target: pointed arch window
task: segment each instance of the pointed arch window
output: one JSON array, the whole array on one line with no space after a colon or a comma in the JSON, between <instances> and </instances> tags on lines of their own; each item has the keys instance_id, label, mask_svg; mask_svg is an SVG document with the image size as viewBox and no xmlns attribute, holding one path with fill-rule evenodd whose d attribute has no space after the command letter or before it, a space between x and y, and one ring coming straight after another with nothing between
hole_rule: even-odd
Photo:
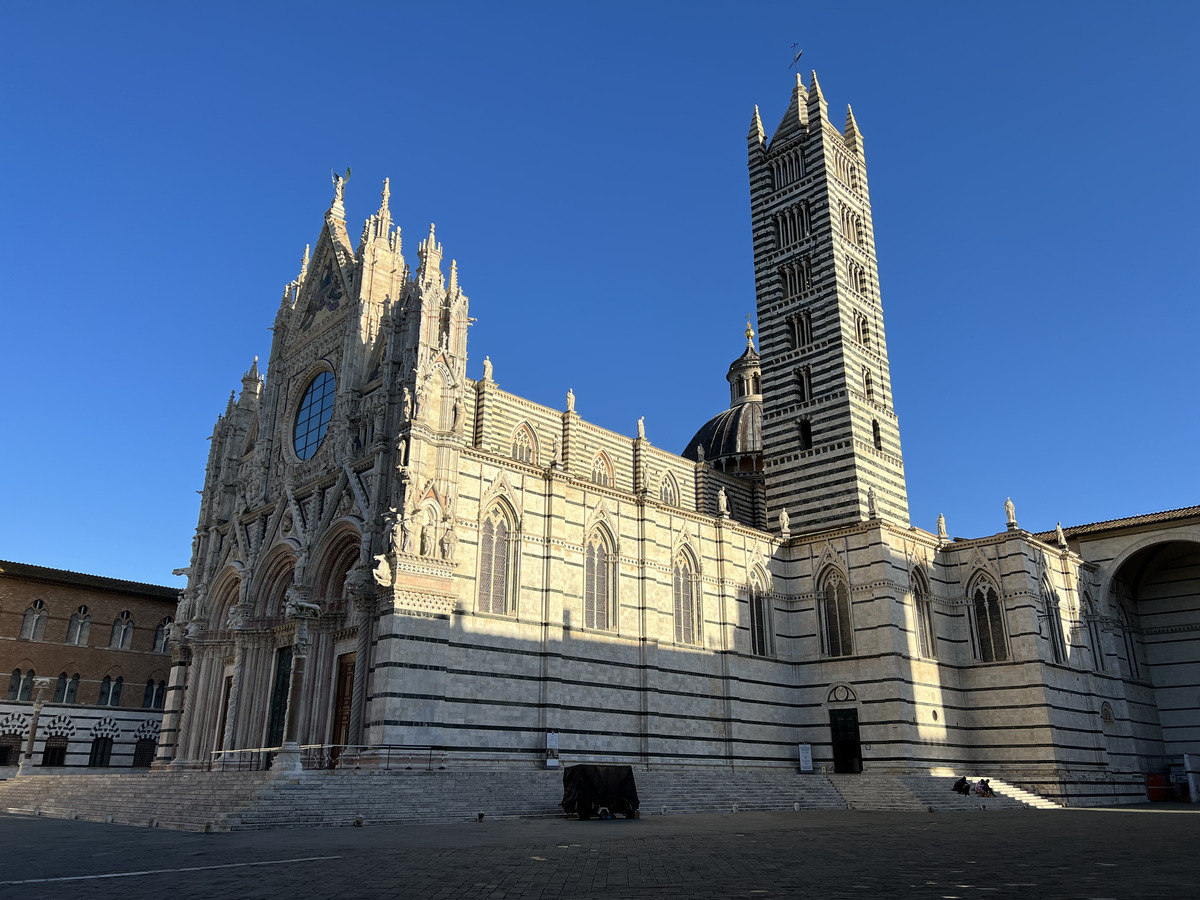
<instances>
[{"instance_id":1,"label":"pointed arch window","mask_svg":"<svg viewBox=\"0 0 1200 900\"><path fill-rule=\"evenodd\" d=\"M848 586L844 576L839 571L832 571L825 579L821 599L819 605L824 654L832 657L852 655L853 650L853 630Z\"/></svg>"},{"instance_id":2,"label":"pointed arch window","mask_svg":"<svg viewBox=\"0 0 1200 900\"><path fill-rule=\"evenodd\" d=\"M1054 662L1061 664L1067 660L1067 654L1061 616L1061 608L1058 595L1047 582L1043 582L1042 589L1043 599L1048 627L1048 635Z\"/></svg>"},{"instance_id":3,"label":"pointed arch window","mask_svg":"<svg viewBox=\"0 0 1200 900\"><path fill-rule=\"evenodd\" d=\"M155 629L153 648L153 652L161 653L165 653L169 651L168 635L169 631L169 626L174 623L172 617L168 616L163 619Z\"/></svg>"},{"instance_id":4,"label":"pointed arch window","mask_svg":"<svg viewBox=\"0 0 1200 900\"><path fill-rule=\"evenodd\" d=\"M993 662L1006 661L1008 657L1002 608L998 592L989 580L980 580L972 593L972 613L977 644L978 658L984 662Z\"/></svg>"},{"instance_id":5,"label":"pointed arch window","mask_svg":"<svg viewBox=\"0 0 1200 900\"><path fill-rule=\"evenodd\" d=\"M672 475L668 472L663 478L660 484L660 499L663 504L671 506L679 506L679 489Z\"/></svg>"},{"instance_id":6,"label":"pointed arch window","mask_svg":"<svg viewBox=\"0 0 1200 900\"><path fill-rule=\"evenodd\" d=\"M591 476L591 481L596 484L603 486L610 486L612 482L612 476L611 469L606 459L603 454L598 454L595 459L593 464Z\"/></svg>"},{"instance_id":7,"label":"pointed arch window","mask_svg":"<svg viewBox=\"0 0 1200 900\"><path fill-rule=\"evenodd\" d=\"M772 604L767 593L758 579L754 578L750 583L748 594L751 653L760 656L769 656L773 654Z\"/></svg>"},{"instance_id":8,"label":"pointed arch window","mask_svg":"<svg viewBox=\"0 0 1200 900\"><path fill-rule=\"evenodd\" d=\"M584 619L586 627L601 630L609 630L614 626L616 606L614 600L616 580L616 559L611 542L602 530L597 529L588 540L585 550Z\"/></svg>"},{"instance_id":9,"label":"pointed arch window","mask_svg":"<svg viewBox=\"0 0 1200 900\"><path fill-rule=\"evenodd\" d=\"M23 673L21 669L17 668L12 671L8 689L7 700L29 701L32 697L33 683L36 673L31 669Z\"/></svg>"},{"instance_id":10,"label":"pointed arch window","mask_svg":"<svg viewBox=\"0 0 1200 900\"><path fill-rule=\"evenodd\" d=\"M512 597L514 550L516 543L512 538L512 527L498 504L486 516L481 527L477 609L481 612L496 614L506 614L513 608Z\"/></svg>"},{"instance_id":11,"label":"pointed arch window","mask_svg":"<svg viewBox=\"0 0 1200 900\"><path fill-rule=\"evenodd\" d=\"M105 675L101 682L98 700L98 705L103 706L120 706L123 687L123 677L119 676L114 680L111 676Z\"/></svg>"},{"instance_id":12,"label":"pointed arch window","mask_svg":"<svg viewBox=\"0 0 1200 900\"><path fill-rule=\"evenodd\" d=\"M918 567L913 569L910 575L910 579L918 637L918 645L919 653L922 657L931 659L936 658L936 633L933 626L932 605L928 581L922 569Z\"/></svg>"},{"instance_id":13,"label":"pointed arch window","mask_svg":"<svg viewBox=\"0 0 1200 900\"><path fill-rule=\"evenodd\" d=\"M511 453L512 458L523 463L534 464L535 460L532 437L527 427L521 426L515 431L512 442Z\"/></svg>"},{"instance_id":14,"label":"pointed arch window","mask_svg":"<svg viewBox=\"0 0 1200 900\"><path fill-rule=\"evenodd\" d=\"M883 447L881 429L878 420L873 420L872 423L873 447L878 451L882 451Z\"/></svg>"},{"instance_id":15,"label":"pointed arch window","mask_svg":"<svg viewBox=\"0 0 1200 900\"><path fill-rule=\"evenodd\" d=\"M1099 619L1095 605L1088 593L1084 592L1082 596L1082 602L1083 612L1087 627L1089 643L1093 661L1093 668L1097 671L1104 671L1105 667Z\"/></svg>"},{"instance_id":16,"label":"pointed arch window","mask_svg":"<svg viewBox=\"0 0 1200 900\"><path fill-rule=\"evenodd\" d=\"M156 681L152 678L147 681L144 692L143 699L142 708L151 709L162 709L165 696L166 682L163 680Z\"/></svg>"},{"instance_id":17,"label":"pointed arch window","mask_svg":"<svg viewBox=\"0 0 1200 900\"><path fill-rule=\"evenodd\" d=\"M21 639L38 641L42 640L48 617L48 612L42 600L36 599L25 612L20 635Z\"/></svg>"},{"instance_id":18,"label":"pointed arch window","mask_svg":"<svg viewBox=\"0 0 1200 900\"><path fill-rule=\"evenodd\" d=\"M113 622L110 639L110 649L128 650L131 646L134 628L132 616L129 610L125 610Z\"/></svg>"},{"instance_id":19,"label":"pointed arch window","mask_svg":"<svg viewBox=\"0 0 1200 900\"><path fill-rule=\"evenodd\" d=\"M697 639L697 580L695 576L695 567L686 554L681 553L677 558L673 570L674 632L675 643L694 644Z\"/></svg>"},{"instance_id":20,"label":"pointed arch window","mask_svg":"<svg viewBox=\"0 0 1200 900\"><path fill-rule=\"evenodd\" d=\"M67 645L86 646L90 635L91 617L87 605L82 605L72 615L69 622L66 640Z\"/></svg>"},{"instance_id":21,"label":"pointed arch window","mask_svg":"<svg viewBox=\"0 0 1200 900\"><path fill-rule=\"evenodd\" d=\"M871 372L868 368L864 367L862 371L863 383L863 388L865 399L869 402L874 402L873 381Z\"/></svg>"}]
</instances>

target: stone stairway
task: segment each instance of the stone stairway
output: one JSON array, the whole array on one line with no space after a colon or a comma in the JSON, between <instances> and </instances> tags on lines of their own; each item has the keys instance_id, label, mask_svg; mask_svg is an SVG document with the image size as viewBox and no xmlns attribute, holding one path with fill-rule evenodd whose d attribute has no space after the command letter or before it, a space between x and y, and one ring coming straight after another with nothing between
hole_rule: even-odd
<instances>
[{"instance_id":1,"label":"stone stairway","mask_svg":"<svg viewBox=\"0 0 1200 900\"><path fill-rule=\"evenodd\" d=\"M419 769L308 771L288 775L266 772L177 772L27 775L0 783L0 811L199 831L348 826L361 817L365 824L435 823L497 818L561 816L562 770ZM698 766L634 768L643 815L837 809L923 811L1023 808L1060 808L1051 802L996 779L991 779L997 798L963 797L949 789L955 778L873 772L855 775L800 774L788 769L756 769Z\"/></svg>"},{"instance_id":2,"label":"stone stairway","mask_svg":"<svg viewBox=\"0 0 1200 900\"><path fill-rule=\"evenodd\" d=\"M1038 809L1064 809L1062 805L1022 789L996 778L989 778L989 782L998 798L1003 797L1013 799L1028 807Z\"/></svg>"},{"instance_id":3,"label":"stone stairway","mask_svg":"<svg viewBox=\"0 0 1200 900\"><path fill-rule=\"evenodd\" d=\"M350 825L361 815L365 824L429 823L474 820L481 811L486 818L561 816L562 770L455 771L395 770L371 773L309 772L268 784L251 805L228 818L232 830ZM673 769L635 770L642 815L787 810L844 809L846 804L823 776L771 771L763 772L698 767Z\"/></svg>"},{"instance_id":4,"label":"stone stairway","mask_svg":"<svg viewBox=\"0 0 1200 900\"><path fill-rule=\"evenodd\" d=\"M982 807L988 810L1019 809L1032 805L1000 789L1002 783L993 778L988 779L997 795L991 798L984 798L956 793L952 788L959 776L901 775L900 780L922 804L937 811L979 811ZM978 780L971 776L967 776L969 780Z\"/></svg>"},{"instance_id":5,"label":"stone stairway","mask_svg":"<svg viewBox=\"0 0 1200 900\"><path fill-rule=\"evenodd\" d=\"M250 803L270 777L269 773L251 772L216 775L205 772L154 772L150 773L65 774L24 776L0 782L0 811L11 813L196 831L226 831L228 814Z\"/></svg>"},{"instance_id":6,"label":"stone stairway","mask_svg":"<svg viewBox=\"0 0 1200 900\"><path fill-rule=\"evenodd\" d=\"M848 809L862 810L926 811L927 805L917 798L896 775L880 772L865 772L858 774L834 774L826 776L844 800Z\"/></svg>"}]
</instances>

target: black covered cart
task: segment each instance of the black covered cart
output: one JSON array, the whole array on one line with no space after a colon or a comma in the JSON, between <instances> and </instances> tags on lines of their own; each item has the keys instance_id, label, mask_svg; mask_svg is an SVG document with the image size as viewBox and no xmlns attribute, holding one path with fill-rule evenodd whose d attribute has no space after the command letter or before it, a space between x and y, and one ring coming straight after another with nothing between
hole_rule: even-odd
<instances>
[{"instance_id":1,"label":"black covered cart","mask_svg":"<svg viewBox=\"0 0 1200 900\"><path fill-rule=\"evenodd\" d=\"M581 764L567 767L563 771L564 796L560 805L567 815L577 815L579 819L586 819L596 815L603 809L607 809L611 815L622 814L629 818L635 818L640 804L631 766L609 766Z\"/></svg>"}]
</instances>

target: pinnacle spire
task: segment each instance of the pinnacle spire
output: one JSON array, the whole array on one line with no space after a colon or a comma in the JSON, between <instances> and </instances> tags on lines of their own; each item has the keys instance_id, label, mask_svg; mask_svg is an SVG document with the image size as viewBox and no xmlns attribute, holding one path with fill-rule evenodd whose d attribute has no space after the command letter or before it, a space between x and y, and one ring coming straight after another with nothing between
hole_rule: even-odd
<instances>
[{"instance_id":1,"label":"pinnacle spire","mask_svg":"<svg viewBox=\"0 0 1200 900\"><path fill-rule=\"evenodd\" d=\"M306 276L310 260L310 245L306 244L303 255L300 273L297 280L302 282Z\"/></svg>"},{"instance_id":2,"label":"pinnacle spire","mask_svg":"<svg viewBox=\"0 0 1200 900\"><path fill-rule=\"evenodd\" d=\"M862 135L858 128L853 112L852 108L848 103L844 135L844 142L850 149L856 152L861 152L861 145Z\"/></svg>"},{"instance_id":3,"label":"pinnacle spire","mask_svg":"<svg viewBox=\"0 0 1200 900\"><path fill-rule=\"evenodd\" d=\"M827 119L828 106L820 87L816 72L812 69L807 101L809 117L809 124L810 130L817 127Z\"/></svg>"},{"instance_id":4,"label":"pinnacle spire","mask_svg":"<svg viewBox=\"0 0 1200 900\"><path fill-rule=\"evenodd\" d=\"M456 260L452 259L448 287L448 293L453 294L457 292L459 287L458 282L458 273Z\"/></svg>"},{"instance_id":5,"label":"pinnacle spire","mask_svg":"<svg viewBox=\"0 0 1200 900\"><path fill-rule=\"evenodd\" d=\"M748 137L751 142L757 142L761 143L765 136L765 134L761 119L758 105L754 105L754 111Z\"/></svg>"}]
</instances>

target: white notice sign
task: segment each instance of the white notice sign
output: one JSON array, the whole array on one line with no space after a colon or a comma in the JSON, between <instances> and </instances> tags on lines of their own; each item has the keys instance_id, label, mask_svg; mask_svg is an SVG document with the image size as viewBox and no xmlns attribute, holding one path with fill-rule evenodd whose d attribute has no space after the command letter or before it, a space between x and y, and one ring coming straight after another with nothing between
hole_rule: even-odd
<instances>
[{"instance_id":1,"label":"white notice sign","mask_svg":"<svg viewBox=\"0 0 1200 900\"><path fill-rule=\"evenodd\" d=\"M555 731L546 733L546 768L559 768L559 733Z\"/></svg>"},{"instance_id":2,"label":"white notice sign","mask_svg":"<svg viewBox=\"0 0 1200 900\"><path fill-rule=\"evenodd\" d=\"M799 743L799 759L800 771L806 773L811 773L813 770L813 766L811 745L807 743Z\"/></svg>"}]
</instances>

